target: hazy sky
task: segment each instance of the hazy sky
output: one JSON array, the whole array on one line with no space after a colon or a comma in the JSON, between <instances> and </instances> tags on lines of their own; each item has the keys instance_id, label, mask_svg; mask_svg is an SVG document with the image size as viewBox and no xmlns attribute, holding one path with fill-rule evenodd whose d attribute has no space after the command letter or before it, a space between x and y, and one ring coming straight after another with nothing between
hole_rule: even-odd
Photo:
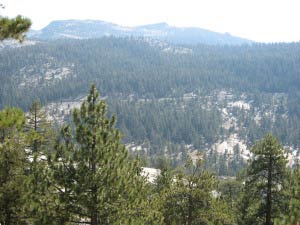
<instances>
[{"instance_id":1,"label":"hazy sky","mask_svg":"<svg viewBox=\"0 0 300 225\"><path fill-rule=\"evenodd\" d=\"M39 29L45 26L52 20L65 19L97 19L115 23L127 26L132 26L160 22L166 22L171 25L177 26L194 27L199 27L219 32L225 32L257 41L270 42L281 42L300 41L300 0L180 0L87 0L83 1L77 0L0 0L7 7L0 12L7 16L12 17L20 14L29 17L33 22L33 29Z\"/></svg>"}]
</instances>

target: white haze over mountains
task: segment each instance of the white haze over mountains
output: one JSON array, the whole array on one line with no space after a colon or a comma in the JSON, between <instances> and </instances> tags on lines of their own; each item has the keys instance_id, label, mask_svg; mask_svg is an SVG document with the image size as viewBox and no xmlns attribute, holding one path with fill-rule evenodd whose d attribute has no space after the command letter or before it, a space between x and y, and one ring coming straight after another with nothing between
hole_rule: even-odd
<instances>
[{"instance_id":1,"label":"white haze over mountains","mask_svg":"<svg viewBox=\"0 0 300 225\"><path fill-rule=\"evenodd\" d=\"M166 22L170 25L184 27L197 27L223 33L228 32L233 35L260 42L291 42L300 40L300 29L298 29L298 21L300 21L300 15L298 11L300 4L300 0L266 0L262 1L258 0L208 0L187 0L183 1L177 0L125 0L95 0L81 1L65 0L61 1L55 0L1 0L6 7L0 13L12 17L21 14L32 19L34 29L40 29L44 27L54 20L71 19L94 19L107 21L125 26L135 26L145 24L150 24L160 22Z\"/></svg>"},{"instance_id":2,"label":"white haze over mountains","mask_svg":"<svg viewBox=\"0 0 300 225\"><path fill-rule=\"evenodd\" d=\"M195 44L226 45L234 45L251 44L252 41L227 34L218 33L203 29L197 28L183 28L170 26L165 23L161 23L141 26L133 27L126 27L115 24L97 20L61 20L51 22L48 26L38 31L31 30L26 36L30 39L46 40L61 39L82 39L99 38L104 36L127 37L143 38L149 40L152 44L157 45L154 40L159 40L161 45L161 41L166 41L170 43L194 45ZM168 50L169 49L165 48L166 51L173 50L173 48Z\"/></svg>"}]
</instances>

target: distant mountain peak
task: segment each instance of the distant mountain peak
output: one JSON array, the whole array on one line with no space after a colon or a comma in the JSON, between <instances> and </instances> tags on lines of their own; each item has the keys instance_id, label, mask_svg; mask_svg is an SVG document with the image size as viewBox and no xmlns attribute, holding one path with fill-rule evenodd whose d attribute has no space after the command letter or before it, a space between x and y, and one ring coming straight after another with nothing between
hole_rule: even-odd
<instances>
[{"instance_id":1,"label":"distant mountain peak","mask_svg":"<svg viewBox=\"0 0 300 225\"><path fill-rule=\"evenodd\" d=\"M224 34L207 30L201 28L191 27L182 28L171 26L164 22L157 23L133 27L127 27L103 21L99 20L79 20L71 19L69 20L61 20L53 21L47 26L39 31L31 31L28 35L29 38L46 40L74 38L79 39L100 38L105 36L126 37L148 37L171 43L180 44L186 44L193 45L198 44L221 45L233 45L250 44L252 41L230 35L227 33Z\"/></svg>"},{"instance_id":2,"label":"distant mountain peak","mask_svg":"<svg viewBox=\"0 0 300 225\"><path fill-rule=\"evenodd\" d=\"M85 19L87 20L70 19L68 20L56 20L49 23L50 24L41 30L47 29L47 27L56 26L63 26L67 27L72 25L75 26L84 26L97 25L101 26L102 25L116 26L116 24L99 20Z\"/></svg>"},{"instance_id":3,"label":"distant mountain peak","mask_svg":"<svg viewBox=\"0 0 300 225\"><path fill-rule=\"evenodd\" d=\"M150 24L146 25L139 26L136 28L140 28L155 29L164 29L169 28L169 25L165 22L161 22L159 23Z\"/></svg>"}]
</instances>

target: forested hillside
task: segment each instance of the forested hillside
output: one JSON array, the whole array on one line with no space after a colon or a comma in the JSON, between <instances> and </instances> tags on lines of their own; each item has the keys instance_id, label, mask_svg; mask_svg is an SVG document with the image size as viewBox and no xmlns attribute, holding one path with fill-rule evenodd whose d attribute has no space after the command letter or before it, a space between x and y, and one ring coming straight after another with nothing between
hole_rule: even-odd
<instances>
[{"instance_id":1,"label":"forested hillside","mask_svg":"<svg viewBox=\"0 0 300 225\"><path fill-rule=\"evenodd\" d=\"M1 109L5 106L19 106L26 111L33 101L38 99L54 114L59 114L65 121L75 99L82 99L88 86L93 82L111 106L109 112L117 114L118 119L117 126L125 133L124 141L135 149L143 149L137 154L156 157L166 155L176 163L184 160L184 154L192 154L193 150L220 152L218 160L211 156L209 165L220 174L235 174L240 166L231 164L229 171L224 172L224 168L217 168L220 160L228 161L228 155L241 151L240 165L247 159L249 146L261 138L268 130L278 136L284 145L292 149L292 153L295 157L300 144L300 93L298 88L300 84L300 43L282 44L257 44L241 46L216 46L200 45L194 46L174 45L143 38L117 38L107 37L101 39L79 40L60 40L48 42L36 42L35 45L18 48L5 48L0 51L0 64L1 78L0 101ZM69 101L64 111L59 108Z\"/></svg>"},{"instance_id":2,"label":"forested hillside","mask_svg":"<svg viewBox=\"0 0 300 225\"><path fill-rule=\"evenodd\" d=\"M127 96L132 94L139 98L158 98L174 96L179 96L185 93L196 92L207 93L215 89L231 89L235 91L250 93L283 93L295 96L300 80L299 75L299 44L261 44L237 47L199 45L195 47L189 46L181 46L165 45L161 42L147 41L143 39L128 39L104 38L96 40L62 40L50 42L39 43L35 45L14 49L5 49L1 51L1 79L13 87L17 87L20 94L25 92L29 94L23 96L22 101L17 98L16 90L5 87L1 89L2 93L11 92L11 98L6 98L1 93L1 106L8 104L14 104L26 106L26 102L32 98L31 91L41 91L39 95L43 102L78 95L82 93L87 84L94 82L100 87L104 95L118 95ZM55 76L58 72L53 70L67 67L70 71L70 76L66 75L63 77ZM51 95L47 93L45 86L56 89L56 95ZM60 86L66 87L62 91Z\"/></svg>"},{"instance_id":3,"label":"forested hillside","mask_svg":"<svg viewBox=\"0 0 300 225\"><path fill-rule=\"evenodd\" d=\"M299 220L299 167L293 170L288 167L286 153L278 140L269 134L252 146L250 151L252 155L244 172L237 177L222 178L207 170L203 164L204 153L198 152L195 157L186 156L182 166L171 169L170 160L163 158L157 161L157 169L141 167L141 158L131 156L122 142L120 132L114 127L116 118L107 116L107 105L93 85L88 95L79 108L73 110L72 119L60 126L59 130L53 129L53 124L47 119L47 115L38 102L34 102L26 114L20 109L11 107L0 110L0 223L5 225L18 224L60 224L64 225L73 224L138 224L169 225L174 224L197 225L201 224L206 225L214 224L227 225L246 224L272 225L297 224ZM148 174L155 169L156 175Z\"/></svg>"}]
</instances>

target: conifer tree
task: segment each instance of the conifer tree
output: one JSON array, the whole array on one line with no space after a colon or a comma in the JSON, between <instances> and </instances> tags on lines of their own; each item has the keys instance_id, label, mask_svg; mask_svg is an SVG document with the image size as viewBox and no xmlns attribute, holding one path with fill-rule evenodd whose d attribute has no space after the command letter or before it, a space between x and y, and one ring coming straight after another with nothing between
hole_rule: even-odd
<instances>
[{"instance_id":1,"label":"conifer tree","mask_svg":"<svg viewBox=\"0 0 300 225\"><path fill-rule=\"evenodd\" d=\"M21 42L24 40L25 34L29 29L31 25L31 23L30 19L23 17L19 15L17 17L9 19L9 18L1 16L1 13L0 16L0 41L2 41L5 39L15 39ZM5 8L5 7L1 2L0 5L0 10Z\"/></svg>"},{"instance_id":2,"label":"conifer tree","mask_svg":"<svg viewBox=\"0 0 300 225\"><path fill-rule=\"evenodd\" d=\"M160 219L157 212L151 213L150 203L147 199L147 185L144 178L140 176L141 169L135 162L129 160L128 153L124 146L120 141L120 134L118 130L114 129L115 117L110 119L106 117L107 107L105 101L99 99L99 95L94 85L93 85L87 98L82 104L80 110L73 111L74 125L74 133L70 126L65 126L62 131L61 139L56 146L56 155L50 164L53 171L53 176L59 199L62 216L64 220L72 223L83 222L94 225L105 224L144 224L150 221L157 221L153 224L159 224Z\"/></svg>"},{"instance_id":3,"label":"conifer tree","mask_svg":"<svg viewBox=\"0 0 300 225\"><path fill-rule=\"evenodd\" d=\"M292 171L289 181L288 195L287 202L288 208L286 212L282 212L280 218L276 219L276 224L285 225L295 225L300 224L300 169L299 167Z\"/></svg>"},{"instance_id":4,"label":"conifer tree","mask_svg":"<svg viewBox=\"0 0 300 225\"><path fill-rule=\"evenodd\" d=\"M217 199L214 199L212 192L216 186L216 180L211 173L202 169L202 162L199 158L195 166L190 158L185 165L186 173L182 172L174 176L171 180L168 172L163 172L158 181L159 188L163 182L167 187L164 191L160 191L160 195L162 199L163 204L161 208L163 212L165 224L181 224L185 225L204 224L233 224L233 220L219 210L218 205L224 206L221 201L217 203Z\"/></svg>"},{"instance_id":5,"label":"conifer tree","mask_svg":"<svg viewBox=\"0 0 300 225\"><path fill-rule=\"evenodd\" d=\"M253 155L252 159L246 173L246 179L244 189L244 196L241 202L242 210L241 215L241 221L245 224L259 224L272 225L274 222L274 218L284 211L285 208L283 204L285 196L284 191L286 184L287 170L286 166L287 162L284 151L279 142L279 141L270 134L267 134L264 139L255 144L251 151Z\"/></svg>"},{"instance_id":6,"label":"conifer tree","mask_svg":"<svg viewBox=\"0 0 300 225\"><path fill-rule=\"evenodd\" d=\"M51 124L47 119L47 114L43 111L39 102L34 102L30 108L26 118L26 123L25 128L26 132L27 144L26 148L28 161L26 185L25 184L26 192L26 206L28 218L27 221L34 224L54 224L54 214L51 208L55 200L53 192L53 187L51 190L51 182L50 178L51 172L47 164L47 156L53 151L55 134Z\"/></svg>"},{"instance_id":7,"label":"conifer tree","mask_svg":"<svg viewBox=\"0 0 300 225\"><path fill-rule=\"evenodd\" d=\"M31 106L28 113L26 117L27 118L26 129L28 133L28 138L29 144L28 148L33 152L31 153L45 152L50 150L53 146L55 137L54 135L54 131L49 120L47 118L46 112L42 109L41 104L38 102L34 102Z\"/></svg>"},{"instance_id":8,"label":"conifer tree","mask_svg":"<svg viewBox=\"0 0 300 225\"><path fill-rule=\"evenodd\" d=\"M23 187L25 178L25 161L26 161L24 149L25 149L25 144L24 135L22 131L25 120L24 113L20 109L14 108L6 108L0 112L0 224L7 225L24 224L24 216L23 209L24 203L23 199L24 191Z\"/></svg>"},{"instance_id":9,"label":"conifer tree","mask_svg":"<svg viewBox=\"0 0 300 225\"><path fill-rule=\"evenodd\" d=\"M31 25L31 21L27 18L25 18L21 16L20 15L14 18L10 19L6 17L2 17L0 14L0 41L11 38L20 41L20 42L24 40L25 34L29 29Z\"/></svg>"}]
</instances>

